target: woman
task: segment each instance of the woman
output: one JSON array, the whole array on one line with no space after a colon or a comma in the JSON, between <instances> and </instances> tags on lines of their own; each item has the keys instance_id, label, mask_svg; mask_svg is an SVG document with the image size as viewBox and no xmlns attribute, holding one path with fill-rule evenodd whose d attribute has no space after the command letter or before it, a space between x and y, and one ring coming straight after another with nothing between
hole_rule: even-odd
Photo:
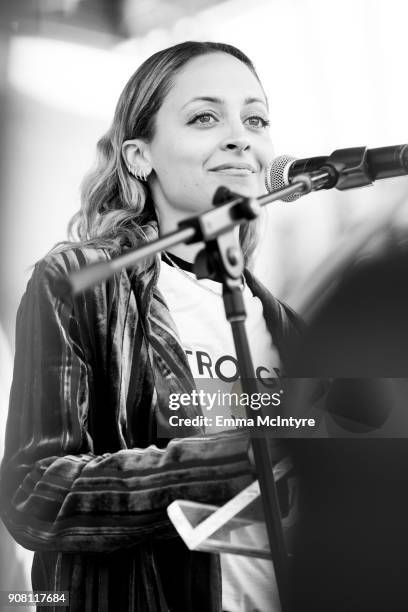
<instances>
[{"instance_id":1,"label":"woman","mask_svg":"<svg viewBox=\"0 0 408 612\"><path fill-rule=\"evenodd\" d=\"M248 438L243 431L208 435L192 428L190 437L169 442L158 437L156 425L168 408L169 392L192 391L195 376L219 374L232 381L237 375L231 336L224 318L211 310L214 305L223 313L218 283L206 279L201 286L187 269L202 245L177 245L171 252L122 272L78 296L58 297L57 286L71 271L139 245L175 228L178 221L210 208L215 189L222 184L245 195L258 195L263 190L263 173L271 156L266 97L252 64L238 49L224 44L187 42L154 54L134 73L121 95L111 128L98 144L99 161L84 183L82 207L70 224L79 242L58 249L37 264L19 309L17 324L17 349L1 484L2 516L13 536L23 545L36 551L33 567L34 590L70 590L71 610L221 610L219 559L209 554L189 552L177 537L166 516L166 507L176 497L221 504L251 482L255 474L248 455ZM292 312L276 300L247 271L246 289L256 366L270 371L280 366L270 335L281 355L297 324ZM239 233L247 264L254 246L254 228L246 227ZM185 303L192 294L199 313ZM210 336L210 348L199 344Z\"/></svg>"}]
</instances>

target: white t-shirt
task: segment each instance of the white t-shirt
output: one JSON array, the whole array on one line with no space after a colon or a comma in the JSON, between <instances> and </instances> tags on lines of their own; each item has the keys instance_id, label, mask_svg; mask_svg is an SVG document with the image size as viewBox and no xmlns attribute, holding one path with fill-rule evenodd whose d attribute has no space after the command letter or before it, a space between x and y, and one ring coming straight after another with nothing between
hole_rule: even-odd
<instances>
[{"instance_id":1,"label":"white t-shirt","mask_svg":"<svg viewBox=\"0 0 408 612\"><path fill-rule=\"evenodd\" d=\"M185 350L194 379L210 379L219 380L232 385L239 379L236 356L231 328L226 318L222 296L222 284L206 279L197 281L195 275L187 271L176 268L162 260L158 286L168 306L179 333L181 344ZM221 554L223 609L229 612L278 612L280 608L277 588L272 563L265 560L235 555ZM247 313L246 328L255 371L258 379L275 377L279 375L279 357L263 316L263 307L259 298L253 296L249 288L245 284L244 291L244 300ZM211 432L211 428L207 428L207 432Z\"/></svg>"},{"instance_id":2,"label":"white t-shirt","mask_svg":"<svg viewBox=\"0 0 408 612\"><path fill-rule=\"evenodd\" d=\"M158 287L165 299L175 323L194 378L215 378L225 382L233 382L239 379L236 355L231 328L225 316L221 283L205 279L197 281L194 274L174 267L162 261ZM256 375L259 380L279 376L279 357L263 317L263 307L259 298L253 296L248 286L244 287L244 299L247 312L246 328Z\"/></svg>"}]
</instances>

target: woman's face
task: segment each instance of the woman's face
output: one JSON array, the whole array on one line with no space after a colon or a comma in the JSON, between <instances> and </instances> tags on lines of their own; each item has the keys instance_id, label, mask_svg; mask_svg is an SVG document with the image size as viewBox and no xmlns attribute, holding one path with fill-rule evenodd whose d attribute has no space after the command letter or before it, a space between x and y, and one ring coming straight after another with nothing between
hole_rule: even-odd
<instances>
[{"instance_id":1,"label":"woman's face","mask_svg":"<svg viewBox=\"0 0 408 612\"><path fill-rule=\"evenodd\" d=\"M265 192L264 181L265 168L272 158L273 151L268 128L268 115L265 96L257 79L247 66L232 56L221 52L200 56L189 61L175 78L174 83L157 114L153 140L146 146L153 171L149 178L149 185L161 221L162 217L179 219L211 208L213 195L218 187L223 185L240 194L255 197Z\"/></svg>"}]
</instances>

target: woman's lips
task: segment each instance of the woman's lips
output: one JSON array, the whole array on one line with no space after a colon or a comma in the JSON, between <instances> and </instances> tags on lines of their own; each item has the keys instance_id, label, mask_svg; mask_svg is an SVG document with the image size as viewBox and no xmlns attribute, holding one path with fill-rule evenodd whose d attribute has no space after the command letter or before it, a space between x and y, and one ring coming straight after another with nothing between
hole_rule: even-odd
<instances>
[{"instance_id":1,"label":"woman's lips","mask_svg":"<svg viewBox=\"0 0 408 612\"><path fill-rule=\"evenodd\" d=\"M211 169L210 171L222 174L237 176L246 176L251 175L255 173L255 169L251 166L247 165L239 165L235 166L229 165L223 165Z\"/></svg>"},{"instance_id":2,"label":"woman's lips","mask_svg":"<svg viewBox=\"0 0 408 612\"><path fill-rule=\"evenodd\" d=\"M243 169L229 168L227 169L213 171L220 174L235 176L250 176L254 173L251 171Z\"/></svg>"}]
</instances>

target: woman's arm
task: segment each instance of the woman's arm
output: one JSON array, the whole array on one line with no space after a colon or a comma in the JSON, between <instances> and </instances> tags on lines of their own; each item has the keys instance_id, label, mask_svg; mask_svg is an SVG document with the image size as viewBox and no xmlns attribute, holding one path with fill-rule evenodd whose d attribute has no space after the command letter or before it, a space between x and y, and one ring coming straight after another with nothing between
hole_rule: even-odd
<instances>
[{"instance_id":1,"label":"woman's arm","mask_svg":"<svg viewBox=\"0 0 408 612\"><path fill-rule=\"evenodd\" d=\"M226 433L208 437L198 437L172 440L164 450L152 445L146 448L134 448L96 455L88 425L89 408L94 400L94 373L89 358L89 347L85 346L80 334L72 297L58 298L55 293L56 280L61 274L60 266L50 262L37 265L19 309L17 320L15 366L6 436L6 449L1 470L0 493L2 518L15 539L25 547L37 550L79 551L100 552L131 546L144 538L169 536L169 524L165 511L168 504L177 497L221 504L252 481L252 470L248 456L248 437L242 433ZM100 314L94 325L107 325Z\"/></svg>"}]
</instances>

